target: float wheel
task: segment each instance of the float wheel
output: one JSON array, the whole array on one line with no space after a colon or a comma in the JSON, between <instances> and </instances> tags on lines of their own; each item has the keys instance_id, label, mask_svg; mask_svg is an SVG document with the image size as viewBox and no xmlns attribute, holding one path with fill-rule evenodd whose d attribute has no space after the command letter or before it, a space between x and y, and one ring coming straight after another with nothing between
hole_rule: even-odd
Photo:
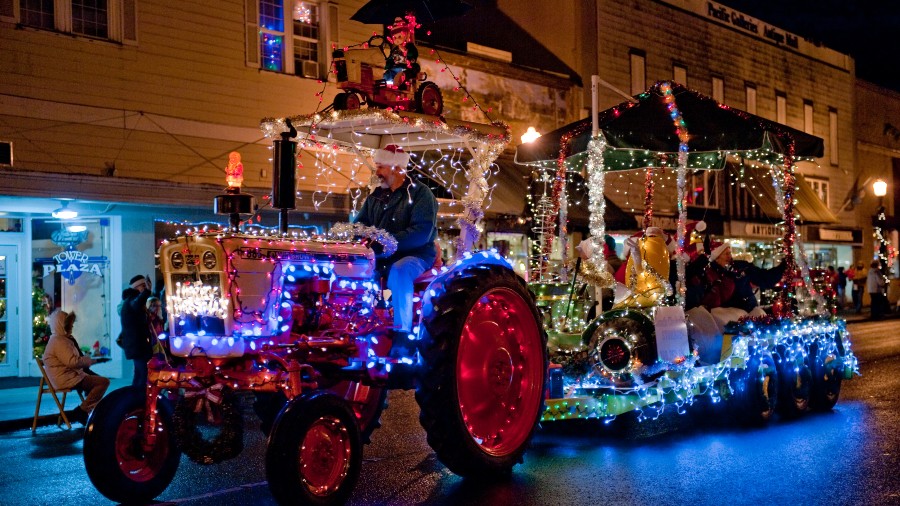
<instances>
[{"instance_id":1,"label":"float wheel","mask_svg":"<svg viewBox=\"0 0 900 506\"><path fill-rule=\"evenodd\" d=\"M774 415L778 399L778 375L775 363L771 355L765 354L751 354L745 368L735 374L731 381L734 397L733 407L738 418L747 424L758 425L764 424L770 421Z\"/></svg>"},{"instance_id":2,"label":"float wheel","mask_svg":"<svg viewBox=\"0 0 900 506\"><path fill-rule=\"evenodd\" d=\"M86 427L83 447L84 461L88 476L98 491L113 501L129 503L147 503L164 491L172 481L179 464L181 454L174 440L172 405L162 397L157 399L158 412L155 445L147 451L143 445L144 435L145 389L126 387L114 391L105 397L94 410Z\"/></svg>"},{"instance_id":3,"label":"float wheel","mask_svg":"<svg viewBox=\"0 0 900 506\"><path fill-rule=\"evenodd\" d=\"M817 339L810 346L808 355L809 368L811 372L811 383L810 408L815 411L829 411L834 407L838 400L840 393L843 377L841 366L841 362L836 350L830 351L821 345Z\"/></svg>"},{"instance_id":4,"label":"float wheel","mask_svg":"<svg viewBox=\"0 0 900 506\"><path fill-rule=\"evenodd\" d=\"M785 346L781 345L777 348L778 357L777 366L779 381L778 410L781 415L788 418L796 418L809 410L811 381L811 372L805 361L789 355Z\"/></svg>"}]
</instances>

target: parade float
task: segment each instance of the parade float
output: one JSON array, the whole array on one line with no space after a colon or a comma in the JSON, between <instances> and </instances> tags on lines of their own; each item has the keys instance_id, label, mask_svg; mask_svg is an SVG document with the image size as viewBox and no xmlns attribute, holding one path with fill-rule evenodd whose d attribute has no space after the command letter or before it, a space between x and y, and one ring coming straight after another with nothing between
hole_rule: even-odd
<instances>
[{"instance_id":1,"label":"parade float","mask_svg":"<svg viewBox=\"0 0 900 506\"><path fill-rule=\"evenodd\" d=\"M748 422L766 422L777 412L789 418L811 410L830 410L837 401L842 381L858 371L845 322L832 314L815 288L799 237L795 218L795 163L822 155L822 139L729 107L673 82L660 82L633 99L560 129L517 149L517 161L551 176L551 189L544 193L534 214L536 237L529 287L536 294L549 338L550 369L549 394L541 420L599 419L610 421L620 414L635 412L639 419L655 418L669 408L680 412L700 398L725 402L734 414ZM685 311L687 263L696 244L687 230L688 173L722 169L729 162L742 170L767 172L782 214L780 252L785 270L768 313L720 319L702 307ZM643 171L643 230L634 236L622 283L615 282L604 254L606 182L625 171ZM589 239L578 248L585 259L553 266L549 258L556 247L566 259L566 181L572 173L584 175L589 195ZM674 178L677 221L668 248L664 234L650 232L659 176ZM587 319L587 309L593 302L594 289L618 289L613 306L593 319Z\"/></svg>"}]
</instances>

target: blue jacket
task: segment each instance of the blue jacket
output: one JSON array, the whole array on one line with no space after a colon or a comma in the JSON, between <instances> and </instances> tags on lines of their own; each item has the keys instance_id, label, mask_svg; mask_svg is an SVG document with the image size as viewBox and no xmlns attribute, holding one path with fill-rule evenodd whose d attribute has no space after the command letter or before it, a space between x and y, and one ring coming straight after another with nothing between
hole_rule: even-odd
<instances>
[{"instance_id":1,"label":"blue jacket","mask_svg":"<svg viewBox=\"0 0 900 506\"><path fill-rule=\"evenodd\" d=\"M397 251L390 257L379 259L379 267L385 269L403 257L411 256L421 258L431 267L437 257L434 242L437 237L437 201L428 187L421 183L412 183L408 177L396 191L379 187L368 196L354 221L364 225L377 227L390 233L397 241Z\"/></svg>"}]
</instances>

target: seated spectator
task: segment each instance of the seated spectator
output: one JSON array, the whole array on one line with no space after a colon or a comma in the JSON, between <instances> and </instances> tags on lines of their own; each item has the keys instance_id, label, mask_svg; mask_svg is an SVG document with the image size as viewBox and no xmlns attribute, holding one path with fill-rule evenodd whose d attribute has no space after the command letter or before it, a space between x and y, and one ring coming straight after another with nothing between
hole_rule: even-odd
<instances>
[{"instance_id":1,"label":"seated spectator","mask_svg":"<svg viewBox=\"0 0 900 506\"><path fill-rule=\"evenodd\" d=\"M773 288L781 279L786 267L784 263L770 269L762 269L747 261L733 261L730 246L726 243L712 242L708 260L703 255L690 264L686 274L687 284L686 309L704 305L720 322L735 321L742 316L749 314L754 315L761 315L765 314L759 306L754 291L754 286L764 289ZM729 309L716 311L720 308Z\"/></svg>"},{"instance_id":2,"label":"seated spectator","mask_svg":"<svg viewBox=\"0 0 900 506\"><path fill-rule=\"evenodd\" d=\"M90 413L103 397L110 384L110 379L98 375L89 369L91 365L107 361L108 358L92 358L83 354L72 333L76 317L75 312L67 313L61 310L56 310L49 317L49 324L52 332L43 356L46 371L51 384L58 389L73 388L87 393L81 405L67 412L67 417L84 425Z\"/></svg>"}]
</instances>

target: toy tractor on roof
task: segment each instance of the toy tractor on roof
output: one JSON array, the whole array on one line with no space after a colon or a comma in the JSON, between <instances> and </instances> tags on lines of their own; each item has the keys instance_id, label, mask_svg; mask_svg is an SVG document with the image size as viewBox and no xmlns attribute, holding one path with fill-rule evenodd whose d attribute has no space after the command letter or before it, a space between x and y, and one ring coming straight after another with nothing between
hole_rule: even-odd
<instances>
[{"instance_id":1,"label":"toy tractor on roof","mask_svg":"<svg viewBox=\"0 0 900 506\"><path fill-rule=\"evenodd\" d=\"M413 57L398 56L398 47L392 44L401 41L374 35L361 47L338 49L333 50L332 72L336 75L337 87L344 91L335 97L333 105L335 110L357 110L364 104L370 107L416 112L439 117L443 111L443 99L439 87L434 83L426 80L427 76ZM416 25L414 17L408 16L406 20L391 25L392 33L401 35L412 44ZM401 66L403 70L393 76L386 74L386 63L396 57L402 60ZM383 75L391 76L384 80ZM412 46L411 51L418 51Z\"/></svg>"}]
</instances>

